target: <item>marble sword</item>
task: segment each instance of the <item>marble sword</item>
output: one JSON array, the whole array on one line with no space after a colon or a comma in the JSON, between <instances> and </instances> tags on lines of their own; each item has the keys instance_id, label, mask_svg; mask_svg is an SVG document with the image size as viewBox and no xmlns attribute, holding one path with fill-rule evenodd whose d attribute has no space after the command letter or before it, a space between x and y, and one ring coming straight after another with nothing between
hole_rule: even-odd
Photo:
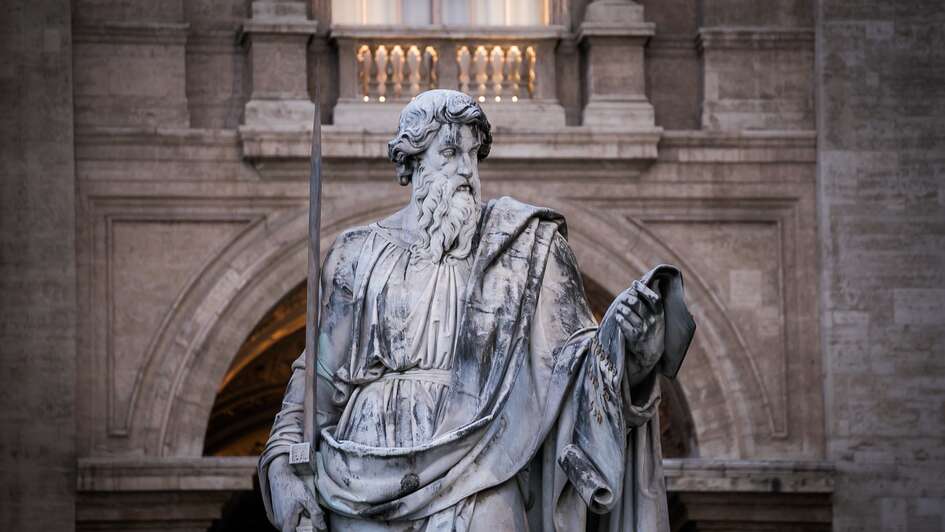
<instances>
[{"instance_id":1,"label":"marble sword","mask_svg":"<svg viewBox=\"0 0 945 532\"><path fill-rule=\"evenodd\" d=\"M303 407L303 437L301 443L291 445L289 451L289 462L306 481L314 491L314 455L318 430L314 405L316 380L315 375L315 367L318 355L318 331L320 268L320 222L321 200L321 140L319 88L316 81L309 184L309 232L305 347L305 391ZM296 532L307 532L312 530L310 519L303 518Z\"/></svg>"}]
</instances>

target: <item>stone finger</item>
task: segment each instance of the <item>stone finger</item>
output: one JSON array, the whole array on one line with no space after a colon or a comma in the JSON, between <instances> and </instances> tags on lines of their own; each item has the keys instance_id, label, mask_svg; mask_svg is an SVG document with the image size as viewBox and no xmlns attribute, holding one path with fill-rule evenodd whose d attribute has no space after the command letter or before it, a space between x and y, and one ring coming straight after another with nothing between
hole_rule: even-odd
<instances>
[{"instance_id":1,"label":"stone finger","mask_svg":"<svg viewBox=\"0 0 945 532\"><path fill-rule=\"evenodd\" d=\"M637 280L633 284L640 299L646 303L654 313L658 312L661 305L661 297L654 291L641 282Z\"/></svg>"}]
</instances>

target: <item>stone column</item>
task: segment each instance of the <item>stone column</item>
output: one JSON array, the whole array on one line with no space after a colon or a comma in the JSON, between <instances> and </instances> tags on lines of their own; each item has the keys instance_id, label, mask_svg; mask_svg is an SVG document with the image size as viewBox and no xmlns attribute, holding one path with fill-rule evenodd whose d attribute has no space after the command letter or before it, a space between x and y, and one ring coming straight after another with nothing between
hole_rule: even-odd
<instances>
[{"instance_id":1,"label":"stone column","mask_svg":"<svg viewBox=\"0 0 945 532\"><path fill-rule=\"evenodd\" d=\"M285 129L296 129L310 125L314 111L314 105L308 91L307 80L307 47L309 39L317 32L317 21L307 19L305 2L253 1L252 6L252 16L243 26L243 37L249 51L249 70L252 90L250 98L245 107L243 123L248 127L268 130Z\"/></svg>"},{"instance_id":2,"label":"stone column","mask_svg":"<svg viewBox=\"0 0 945 532\"><path fill-rule=\"evenodd\" d=\"M651 129L655 126L654 111L645 94L644 45L654 33L654 24L644 22L642 6L630 0L596 0L587 6L585 17L578 30L578 40L583 51L586 68L584 81L586 102L583 112L583 125L625 129Z\"/></svg>"}]
</instances>

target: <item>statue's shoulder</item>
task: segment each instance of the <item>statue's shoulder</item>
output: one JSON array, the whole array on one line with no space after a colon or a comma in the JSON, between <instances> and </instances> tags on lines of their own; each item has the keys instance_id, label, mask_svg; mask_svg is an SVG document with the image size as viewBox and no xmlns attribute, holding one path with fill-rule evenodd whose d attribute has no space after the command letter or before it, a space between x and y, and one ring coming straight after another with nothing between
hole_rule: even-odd
<instances>
[{"instance_id":1,"label":"statue's shoulder","mask_svg":"<svg viewBox=\"0 0 945 532\"><path fill-rule=\"evenodd\" d=\"M372 232L372 227L368 225L349 228L340 233L329 248L323 267L325 277L333 278L339 275L353 275L359 257L365 242Z\"/></svg>"},{"instance_id":2,"label":"statue's shoulder","mask_svg":"<svg viewBox=\"0 0 945 532\"><path fill-rule=\"evenodd\" d=\"M503 196L489 201L486 206L486 211L488 218L488 223L510 227L523 227L530 219L537 218L542 222L556 225L558 234L566 240L567 234L567 228L565 219L563 215L551 208L532 205L508 196Z\"/></svg>"}]
</instances>

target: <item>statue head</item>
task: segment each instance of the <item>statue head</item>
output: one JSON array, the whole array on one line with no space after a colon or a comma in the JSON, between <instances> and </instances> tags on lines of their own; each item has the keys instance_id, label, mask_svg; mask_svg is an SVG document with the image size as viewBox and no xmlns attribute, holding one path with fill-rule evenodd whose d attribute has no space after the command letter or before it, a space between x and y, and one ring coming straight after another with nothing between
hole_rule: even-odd
<instances>
[{"instance_id":1,"label":"statue head","mask_svg":"<svg viewBox=\"0 0 945 532\"><path fill-rule=\"evenodd\" d=\"M395 164L400 184L413 184L412 199L417 208L419 235L412 249L417 258L429 258L436 262L446 259L465 258L469 253L479 216L481 193L477 162L488 155L492 142L491 127L481 107L468 95L453 90L431 90L418 95L402 110L398 131L388 145L389 157Z\"/></svg>"}]
</instances>

